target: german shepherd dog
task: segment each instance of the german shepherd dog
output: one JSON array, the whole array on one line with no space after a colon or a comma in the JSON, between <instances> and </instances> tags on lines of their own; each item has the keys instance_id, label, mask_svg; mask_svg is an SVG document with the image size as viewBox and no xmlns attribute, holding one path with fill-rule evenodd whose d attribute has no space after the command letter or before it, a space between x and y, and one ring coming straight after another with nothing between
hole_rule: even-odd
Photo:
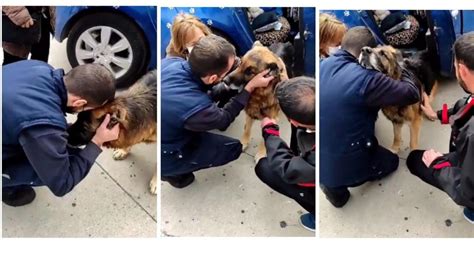
<instances>
[{"instance_id":1,"label":"german shepherd dog","mask_svg":"<svg viewBox=\"0 0 474 255\"><path fill-rule=\"evenodd\" d=\"M281 81L288 79L286 68L282 59L268 48L264 46L257 40L253 46L242 58L239 67L229 74L223 81L227 84L243 88L255 75L267 69L271 71L267 74L275 77L266 88L257 88L251 93L249 101L245 108L246 118L243 135L240 140L243 146L243 151L247 148L250 140L251 130L254 120L261 120L265 117L277 119L280 109L277 99L274 93L275 86ZM263 140L259 145L257 154L255 156L256 161L265 156L266 152Z\"/></svg>"},{"instance_id":2,"label":"german shepherd dog","mask_svg":"<svg viewBox=\"0 0 474 255\"><path fill-rule=\"evenodd\" d=\"M105 147L114 149L113 156L114 160L120 160L125 159L130 152L132 146L139 143L156 143L157 119L157 75L156 70L147 73L139 80L128 89L117 93L115 99L98 108L88 111L80 112L76 122L68 128L69 137L68 142L70 145L77 146L83 145L91 141L97 129L104 119L106 114L110 114L111 118L108 127L112 128L117 122L120 126L119 138L116 140L104 143ZM150 192L156 195L157 189L156 171L150 183Z\"/></svg>"},{"instance_id":3,"label":"german shepherd dog","mask_svg":"<svg viewBox=\"0 0 474 255\"><path fill-rule=\"evenodd\" d=\"M374 69L390 76L391 78L399 80L402 74L402 70L405 69L413 73L416 78L415 84L420 89L420 95L426 93L430 95L430 102L432 101L436 92L438 82L430 66L430 63L426 61L427 57L427 52L422 52L410 58L404 59L400 51L390 46L380 46L376 48L364 47L360 55L359 60L361 65L368 69ZM383 114L393 123L394 138L391 150L395 153L399 153L402 141L401 137L402 125L408 121L410 129L410 150L415 150L418 146L419 135L423 117L420 105L424 103L422 97L418 103L406 106L389 106L382 109Z\"/></svg>"}]
</instances>

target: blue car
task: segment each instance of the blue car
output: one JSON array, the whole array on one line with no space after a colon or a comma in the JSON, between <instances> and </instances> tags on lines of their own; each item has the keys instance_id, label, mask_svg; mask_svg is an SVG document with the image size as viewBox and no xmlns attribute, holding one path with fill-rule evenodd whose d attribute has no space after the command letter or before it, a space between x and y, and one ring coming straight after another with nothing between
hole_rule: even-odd
<instances>
[{"instance_id":1,"label":"blue car","mask_svg":"<svg viewBox=\"0 0 474 255\"><path fill-rule=\"evenodd\" d=\"M169 8L163 7L161 10L161 55L163 59L166 55L166 48L171 38L171 33L170 29L175 16L180 13L188 13L198 17L201 21L209 26L214 34L221 36L225 38L234 45L239 55L245 54L252 46L255 40L255 36L248 18L246 8L219 8L215 7L195 8L191 7L183 8ZM288 40L295 46L295 68L294 73L297 75L305 75L315 77L315 8L298 8L298 23L292 25L289 38ZM284 8L263 8L264 11L273 11L279 15L285 15Z\"/></svg>"},{"instance_id":2,"label":"blue car","mask_svg":"<svg viewBox=\"0 0 474 255\"><path fill-rule=\"evenodd\" d=\"M424 37L419 43L411 47L400 49L405 53L409 54L418 51L427 49L430 53L434 54L437 61L434 65L439 67L440 74L448 77L453 76L454 72L452 47L457 37L468 32L474 31L474 11L458 10L422 10L418 11L410 10L391 10L391 13L398 12L412 15L416 18L420 25L420 32ZM324 12L332 14L342 21L349 27L360 26L364 26L370 29L380 44L388 44L375 17L375 12L371 10L325 10Z\"/></svg>"},{"instance_id":3,"label":"blue car","mask_svg":"<svg viewBox=\"0 0 474 255\"><path fill-rule=\"evenodd\" d=\"M157 8L153 6L149 7L141 6L119 6L109 7L87 6L56 7L55 39L61 42L67 38L67 56L72 67L88 63L99 63L105 66L115 74L118 88L123 88L131 85L149 69L155 69L157 64Z\"/></svg>"}]
</instances>

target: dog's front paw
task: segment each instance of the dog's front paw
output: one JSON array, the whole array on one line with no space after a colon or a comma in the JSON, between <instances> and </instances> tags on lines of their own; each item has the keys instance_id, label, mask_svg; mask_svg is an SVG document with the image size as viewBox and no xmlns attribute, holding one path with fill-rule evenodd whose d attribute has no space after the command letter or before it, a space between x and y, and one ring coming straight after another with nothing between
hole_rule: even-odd
<instances>
[{"instance_id":1,"label":"dog's front paw","mask_svg":"<svg viewBox=\"0 0 474 255\"><path fill-rule=\"evenodd\" d=\"M242 145L242 151L244 151L248 148L249 142L250 141L246 140L241 139L240 142Z\"/></svg>"},{"instance_id":2,"label":"dog's front paw","mask_svg":"<svg viewBox=\"0 0 474 255\"><path fill-rule=\"evenodd\" d=\"M150 181L149 185L149 189L151 194L156 195L157 193L157 178L155 174L152 179Z\"/></svg>"},{"instance_id":3,"label":"dog's front paw","mask_svg":"<svg viewBox=\"0 0 474 255\"><path fill-rule=\"evenodd\" d=\"M129 152L128 150L118 149L114 149L113 154L112 156L114 160L122 160L124 159L128 156Z\"/></svg>"},{"instance_id":4,"label":"dog's front paw","mask_svg":"<svg viewBox=\"0 0 474 255\"><path fill-rule=\"evenodd\" d=\"M396 154L398 154L400 151L400 147L396 146L391 146L389 150L393 153Z\"/></svg>"}]
</instances>

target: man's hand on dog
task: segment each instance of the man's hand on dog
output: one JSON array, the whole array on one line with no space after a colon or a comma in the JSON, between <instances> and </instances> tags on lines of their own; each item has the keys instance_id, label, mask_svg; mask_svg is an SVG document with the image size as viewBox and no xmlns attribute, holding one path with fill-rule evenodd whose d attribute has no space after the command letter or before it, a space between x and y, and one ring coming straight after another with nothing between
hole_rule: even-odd
<instances>
[{"instance_id":1,"label":"man's hand on dog","mask_svg":"<svg viewBox=\"0 0 474 255\"><path fill-rule=\"evenodd\" d=\"M442 156L444 155L432 149L429 150L427 150L423 153L422 160L426 166L426 167L430 167L433 161Z\"/></svg>"},{"instance_id":2,"label":"man's hand on dog","mask_svg":"<svg viewBox=\"0 0 474 255\"><path fill-rule=\"evenodd\" d=\"M21 25L21 27L26 29L32 27L34 24L34 20L32 18L28 18L30 19L28 20L24 23Z\"/></svg>"},{"instance_id":3,"label":"man's hand on dog","mask_svg":"<svg viewBox=\"0 0 474 255\"><path fill-rule=\"evenodd\" d=\"M246 86L245 85L245 90L246 90L250 93L252 93L255 88L263 87L267 87L269 85L270 81L274 79L274 77L273 76L269 76L265 77L270 71L271 70L267 69L258 74L250 80Z\"/></svg>"},{"instance_id":4,"label":"man's hand on dog","mask_svg":"<svg viewBox=\"0 0 474 255\"><path fill-rule=\"evenodd\" d=\"M427 117L429 120L434 121L438 118L436 113L432 108L430 104L430 100L428 95L427 94L423 92L423 104L420 105L421 108L423 112Z\"/></svg>"},{"instance_id":5,"label":"man's hand on dog","mask_svg":"<svg viewBox=\"0 0 474 255\"><path fill-rule=\"evenodd\" d=\"M101 147L103 143L111 141L118 139L120 129L118 123L110 129L106 127L109 124L110 120L110 116L111 115L107 114L104 120L98 128L97 127L96 133L92 139L92 142Z\"/></svg>"}]
</instances>

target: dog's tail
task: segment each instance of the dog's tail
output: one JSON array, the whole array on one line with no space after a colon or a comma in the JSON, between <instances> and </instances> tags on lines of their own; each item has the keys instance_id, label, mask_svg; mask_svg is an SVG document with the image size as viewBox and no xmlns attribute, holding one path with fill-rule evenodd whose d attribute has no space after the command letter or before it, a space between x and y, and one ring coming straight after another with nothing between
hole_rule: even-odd
<instances>
[{"instance_id":1,"label":"dog's tail","mask_svg":"<svg viewBox=\"0 0 474 255\"><path fill-rule=\"evenodd\" d=\"M433 102L436 95L438 91L438 87L440 79L441 79L439 62L436 54L434 54L427 50L423 50L425 51L421 51L419 57L421 60L425 65L426 66L424 71L426 72L425 75L429 77L427 81L431 83L428 85L427 92L429 96L430 103Z\"/></svg>"},{"instance_id":2,"label":"dog's tail","mask_svg":"<svg viewBox=\"0 0 474 255\"><path fill-rule=\"evenodd\" d=\"M141 78L136 82L143 84L147 86L156 88L157 86L157 69L150 71L147 73Z\"/></svg>"}]
</instances>

